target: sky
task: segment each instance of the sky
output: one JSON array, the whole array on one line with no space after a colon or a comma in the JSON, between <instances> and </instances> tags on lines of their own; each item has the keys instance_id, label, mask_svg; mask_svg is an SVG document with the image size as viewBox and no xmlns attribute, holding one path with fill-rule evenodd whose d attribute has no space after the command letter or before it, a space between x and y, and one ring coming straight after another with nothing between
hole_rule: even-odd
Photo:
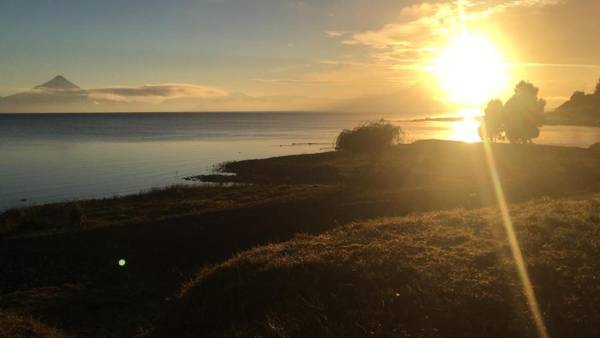
<instances>
[{"instance_id":1,"label":"sky","mask_svg":"<svg viewBox=\"0 0 600 338\"><path fill-rule=\"evenodd\" d=\"M551 108L563 102L576 90L592 91L600 75L600 46L597 42L600 31L600 0L429 1L371 0L110 0L0 0L0 97L23 92L60 74L85 89L85 100L70 108L106 110L116 109L129 110L333 110L356 109L415 110L417 106L434 107L428 98L453 101L435 69L436 62L456 37L466 31L485 40L502 60L507 79L489 81L503 84L492 94L506 99L516 82L522 79L534 82ZM450 84L461 80L455 75L446 79ZM472 81L486 81L476 76L465 78ZM459 52L459 59L471 60Z\"/></svg>"}]
</instances>

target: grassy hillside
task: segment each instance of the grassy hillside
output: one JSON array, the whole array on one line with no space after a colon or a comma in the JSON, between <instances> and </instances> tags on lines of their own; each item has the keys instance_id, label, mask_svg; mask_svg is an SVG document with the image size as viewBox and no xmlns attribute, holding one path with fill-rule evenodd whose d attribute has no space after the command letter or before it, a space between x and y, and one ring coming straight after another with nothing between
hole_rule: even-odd
<instances>
[{"instance_id":1,"label":"grassy hillside","mask_svg":"<svg viewBox=\"0 0 600 338\"><path fill-rule=\"evenodd\" d=\"M64 203L10 210L0 216L0 310L35 319L70 336L103 337L131 337L147 330L174 304L181 321L165 320L157 333L170 337L168 326L182 324L174 333L225 335L231 333L291 336L388 334L392 335L451 336L464 331L474 336L488 330L497 336L528 327L511 262L503 254L507 253L494 211L468 211L495 203L482 145L452 142L428 141L397 146L376 158L334 152L228 163L223 168L238 175L233 179L250 185L185 187L179 186L124 197ZM511 203L542 198L588 198L592 204L580 217L595 213L600 185L600 157L597 149L494 144L501 182ZM585 306L570 312L586 320L595 316L593 287L586 284L597 259L589 244L598 238L590 224L598 225L597 216L588 217L581 231L561 228L576 211L560 207L562 202L544 202L519 207L530 216L521 216L520 235L532 241L539 236L560 236L552 243L547 268L565 267L572 281L559 279L559 288L547 286L557 272L532 271L548 290L572 286L578 293L564 309ZM181 301L174 302L182 284L207 265L215 266L204 273ZM339 231L333 229L352 222L459 208L455 211L409 218L365 221ZM558 311L550 290L543 311ZM571 319L553 320L558 330L568 330ZM561 245L578 245L588 245L581 255L579 248L551 251ZM298 238L284 245L298 233L317 235L333 230L323 236ZM228 261L236 253L267 245ZM523 226L529 220L541 222L539 226ZM593 332L583 325L574 332ZM506 298L517 312L508 312ZM201 302L190 294L203 294ZM365 306L368 312L355 311Z\"/></svg>"},{"instance_id":2,"label":"grassy hillside","mask_svg":"<svg viewBox=\"0 0 600 338\"><path fill-rule=\"evenodd\" d=\"M161 337L443 337L531 337L535 335L497 210L493 208L466 210L462 209L411 215L406 217L376 219L355 223L315 236L304 235L287 242L259 247L201 271L195 279L186 284L176 305L153 335ZM546 323L552 337L599 337L600 289L600 195L596 194L580 199L542 199L510 207L511 213Z\"/></svg>"}]
</instances>

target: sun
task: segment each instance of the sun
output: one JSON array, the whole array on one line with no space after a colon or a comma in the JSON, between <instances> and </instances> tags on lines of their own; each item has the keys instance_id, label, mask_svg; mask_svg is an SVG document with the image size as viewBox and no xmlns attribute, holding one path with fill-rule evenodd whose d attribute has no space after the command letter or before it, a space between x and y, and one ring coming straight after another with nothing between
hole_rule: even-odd
<instances>
[{"instance_id":1,"label":"sun","mask_svg":"<svg viewBox=\"0 0 600 338\"><path fill-rule=\"evenodd\" d=\"M490 99L499 95L506 87L508 80L505 62L501 54L489 39L482 35L467 32L451 38L448 45L440 51L433 65L433 70L442 88L448 96L449 101L467 106L479 106Z\"/></svg>"}]
</instances>

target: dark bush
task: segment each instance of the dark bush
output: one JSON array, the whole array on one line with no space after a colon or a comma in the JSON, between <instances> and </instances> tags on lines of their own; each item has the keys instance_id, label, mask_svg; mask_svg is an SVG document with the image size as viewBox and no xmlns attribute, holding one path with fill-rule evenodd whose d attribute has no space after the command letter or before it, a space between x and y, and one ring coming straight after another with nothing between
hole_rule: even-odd
<instances>
[{"instance_id":1,"label":"dark bush","mask_svg":"<svg viewBox=\"0 0 600 338\"><path fill-rule=\"evenodd\" d=\"M395 126L390 122L382 119L374 122L367 122L351 130L345 129L338 136L335 145L335 149L339 151L349 151L355 153L372 153L380 152L400 142L402 138L402 132L399 126Z\"/></svg>"}]
</instances>

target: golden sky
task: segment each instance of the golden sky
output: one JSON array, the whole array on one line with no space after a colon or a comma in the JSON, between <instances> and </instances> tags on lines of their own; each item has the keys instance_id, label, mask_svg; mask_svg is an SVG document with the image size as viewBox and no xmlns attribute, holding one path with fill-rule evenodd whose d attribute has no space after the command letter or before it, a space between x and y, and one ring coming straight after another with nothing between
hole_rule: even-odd
<instances>
[{"instance_id":1,"label":"golden sky","mask_svg":"<svg viewBox=\"0 0 600 338\"><path fill-rule=\"evenodd\" d=\"M575 89L592 91L600 73L600 44L594 42L600 33L600 1L580 0L561 1L557 0L517 0L513 1L468 1L416 3L403 8L396 22L390 22L376 29L364 31L335 31L327 32L331 37L346 45L363 47L369 50L365 57L353 59L353 66L348 66L346 71L379 77L385 83L400 87L416 83L427 83L427 87L441 84L436 73L430 69L454 38L468 32L482 38L496 50L506 67L507 86L496 94L502 97L510 95L513 85L522 79L531 81L540 87L550 106L556 106L568 98ZM456 86L461 86L458 76L454 81ZM471 66L478 67L477 60L468 60L475 61ZM468 59L468 51L463 51L464 57ZM337 76L344 77L340 71Z\"/></svg>"},{"instance_id":2,"label":"golden sky","mask_svg":"<svg viewBox=\"0 0 600 338\"><path fill-rule=\"evenodd\" d=\"M415 113L439 108L431 99L454 104L479 104L488 96L508 97L515 83L524 79L535 83L551 109L563 102L576 90L591 91L600 75L600 20L600 0L433 1L429 2L386 0L377 1L357 0L266 0L244 1L235 0L173 1L109 1L103 2L58 0L49 5L12 1L0 3L0 44L4 45L0 63L0 96L26 91L60 73L87 90L76 94L85 98L90 110L350 110L395 112L405 110Z\"/></svg>"}]
</instances>

